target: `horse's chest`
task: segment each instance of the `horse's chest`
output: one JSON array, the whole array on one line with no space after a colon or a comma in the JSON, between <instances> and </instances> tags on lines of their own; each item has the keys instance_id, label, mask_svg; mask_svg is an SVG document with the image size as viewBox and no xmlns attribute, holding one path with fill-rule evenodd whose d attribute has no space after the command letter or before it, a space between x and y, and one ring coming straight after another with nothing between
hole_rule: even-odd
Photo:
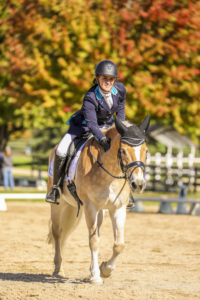
<instances>
[{"instance_id":1,"label":"horse's chest","mask_svg":"<svg viewBox=\"0 0 200 300\"><path fill-rule=\"evenodd\" d=\"M111 203L121 204L123 205L126 201L129 194L129 192L128 183L119 184L119 181L115 181L110 185L109 190L109 198Z\"/></svg>"},{"instance_id":2,"label":"horse's chest","mask_svg":"<svg viewBox=\"0 0 200 300\"><path fill-rule=\"evenodd\" d=\"M129 190L128 183L124 184L119 184L119 181L117 180L108 185L104 184L104 190L96 188L96 194L94 191L94 196L95 202L105 206L110 205L118 207L120 207L125 204L129 195Z\"/></svg>"}]
</instances>

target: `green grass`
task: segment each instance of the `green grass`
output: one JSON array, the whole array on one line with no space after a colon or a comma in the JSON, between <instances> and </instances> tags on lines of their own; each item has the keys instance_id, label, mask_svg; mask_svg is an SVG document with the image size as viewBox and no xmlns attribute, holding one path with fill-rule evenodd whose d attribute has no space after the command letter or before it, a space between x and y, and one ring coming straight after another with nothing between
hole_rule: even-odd
<instances>
[{"instance_id":1,"label":"green grass","mask_svg":"<svg viewBox=\"0 0 200 300\"><path fill-rule=\"evenodd\" d=\"M45 202L46 203L44 199L34 199L36 200L32 199L6 199L6 202L23 202L27 203L28 202L33 202L31 203L35 202L39 203L38 202L40 203L43 202L44 203Z\"/></svg>"},{"instance_id":2,"label":"green grass","mask_svg":"<svg viewBox=\"0 0 200 300\"><path fill-rule=\"evenodd\" d=\"M145 192L142 194L134 194L135 198L136 197L159 197L157 198L165 196L168 198L177 198L177 200L179 196L178 193L170 193L170 194L159 192L151 192L147 191L149 192ZM31 193L36 194L41 193L45 193L45 191L29 190L21 190L15 191L0 191L0 194L4 193L9 194L18 193L16 194L23 193ZM43 199L35 199L37 200L31 199L14 199L10 198L12 199L6 199L6 201L13 202L43 202L44 204L45 200ZM143 205L152 206L159 206L160 204L160 202L146 201L142 201ZM192 193L186 196L188 199L193 198L193 199L200 198L200 192L195 193ZM170 204L173 206L171 207L177 207L177 203L175 202ZM189 206L190 204L188 203L187 205Z\"/></svg>"},{"instance_id":3,"label":"green grass","mask_svg":"<svg viewBox=\"0 0 200 300\"><path fill-rule=\"evenodd\" d=\"M148 197L162 198L163 197L169 198L173 198L178 199L179 197L179 193L169 193L163 192L145 191L141 194L136 194L132 195L136 198L143 197L149 198ZM189 199L199 199L200 197L200 192L194 193L193 192L191 193L186 194L186 198ZM148 206L152 205L159 206L160 204L160 202L154 201L142 201L143 205L147 205ZM177 207L177 203L175 202L170 204L173 206L171 207ZM189 202L187 205L188 206L190 206Z\"/></svg>"},{"instance_id":4,"label":"green grass","mask_svg":"<svg viewBox=\"0 0 200 300\"><path fill-rule=\"evenodd\" d=\"M20 174L21 175L15 174L12 176L15 178L22 178L27 179L31 178L29 179L34 178L38 178L38 176L28 176ZM42 177L42 179L45 179L43 180L48 181L48 177Z\"/></svg>"},{"instance_id":5,"label":"green grass","mask_svg":"<svg viewBox=\"0 0 200 300\"><path fill-rule=\"evenodd\" d=\"M168 198L179 198L179 193L173 193L150 191L145 191L141 194L134 194L135 197L162 197L164 196ZM200 191L195 192L197 193L192 192L188 193L186 188L186 198L193 198L195 199L200 198Z\"/></svg>"},{"instance_id":6,"label":"green grass","mask_svg":"<svg viewBox=\"0 0 200 300\"><path fill-rule=\"evenodd\" d=\"M16 164L20 164L20 166L16 166L17 167L30 170L32 169L32 165L25 165L31 163L32 163L32 157L22 156L14 156L13 159L13 163L15 167L15 163ZM40 166L41 170L46 171L48 170L48 165L42 165ZM34 169L38 169L38 164L34 164Z\"/></svg>"},{"instance_id":7,"label":"green grass","mask_svg":"<svg viewBox=\"0 0 200 300\"><path fill-rule=\"evenodd\" d=\"M13 159L13 163L16 164L22 164L31 163L32 161L32 157L22 156L14 156Z\"/></svg>"},{"instance_id":8,"label":"green grass","mask_svg":"<svg viewBox=\"0 0 200 300\"><path fill-rule=\"evenodd\" d=\"M28 193L37 194L41 193L45 193L45 191L31 190L33 191L29 190L25 191L27 190L20 190L22 191L16 190L18 191L12 190L8 190L4 191L6 190L2 190L1 189L0 194L18 194L22 193L23 194Z\"/></svg>"}]
</instances>

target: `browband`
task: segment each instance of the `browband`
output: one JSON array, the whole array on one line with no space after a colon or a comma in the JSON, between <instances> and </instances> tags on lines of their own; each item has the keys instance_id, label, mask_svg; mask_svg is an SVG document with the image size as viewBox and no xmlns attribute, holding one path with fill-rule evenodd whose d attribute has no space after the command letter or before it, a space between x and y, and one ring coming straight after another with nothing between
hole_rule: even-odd
<instances>
[{"instance_id":1,"label":"browband","mask_svg":"<svg viewBox=\"0 0 200 300\"><path fill-rule=\"evenodd\" d=\"M144 143L145 141L146 143L146 138L140 139L134 138L124 137L120 139L120 141L128 144L132 146L138 146ZM136 143L138 142L128 141L130 140L136 140L140 142Z\"/></svg>"}]
</instances>

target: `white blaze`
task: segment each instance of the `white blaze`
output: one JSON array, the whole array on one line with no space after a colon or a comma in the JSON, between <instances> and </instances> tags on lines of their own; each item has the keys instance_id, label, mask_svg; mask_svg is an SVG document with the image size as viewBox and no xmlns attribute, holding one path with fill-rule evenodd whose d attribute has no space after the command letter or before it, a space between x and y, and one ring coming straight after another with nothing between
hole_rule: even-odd
<instances>
[{"instance_id":1,"label":"white blaze","mask_svg":"<svg viewBox=\"0 0 200 300\"><path fill-rule=\"evenodd\" d=\"M141 145L139 146L134 147L136 159L137 161L141 161L140 157L141 149ZM141 167L138 167L139 171L140 172L136 175L135 174L133 175L138 177L136 178L138 179L143 179L143 174L141 170Z\"/></svg>"}]
</instances>

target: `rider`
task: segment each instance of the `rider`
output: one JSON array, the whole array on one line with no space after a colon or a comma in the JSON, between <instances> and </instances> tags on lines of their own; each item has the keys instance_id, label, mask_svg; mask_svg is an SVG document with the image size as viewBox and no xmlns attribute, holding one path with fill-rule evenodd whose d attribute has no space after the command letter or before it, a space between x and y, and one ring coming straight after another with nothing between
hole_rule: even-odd
<instances>
[{"instance_id":1,"label":"rider","mask_svg":"<svg viewBox=\"0 0 200 300\"><path fill-rule=\"evenodd\" d=\"M99 63L96 67L95 72L94 84L84 96L82 108L72 116L66 123L70 126L68 131L59 144L55 153L53 171L53 185L51 193L46 198L47 202L55 203L59 194L57 187L57 185L64 171L68 147L72 140L76 137L80 137L87 133L92 133L95 138L103 147L105 152L109 150L110 146L110 139L105 136L100 129L106 126L111 126L114 120L113 117L114 112L121 121L125 120L125 112L126 90L124 86L121 82L116 82L118 75L118 71L116 66L112 61L104 60Z\"/></svg>"}]
</instances>

